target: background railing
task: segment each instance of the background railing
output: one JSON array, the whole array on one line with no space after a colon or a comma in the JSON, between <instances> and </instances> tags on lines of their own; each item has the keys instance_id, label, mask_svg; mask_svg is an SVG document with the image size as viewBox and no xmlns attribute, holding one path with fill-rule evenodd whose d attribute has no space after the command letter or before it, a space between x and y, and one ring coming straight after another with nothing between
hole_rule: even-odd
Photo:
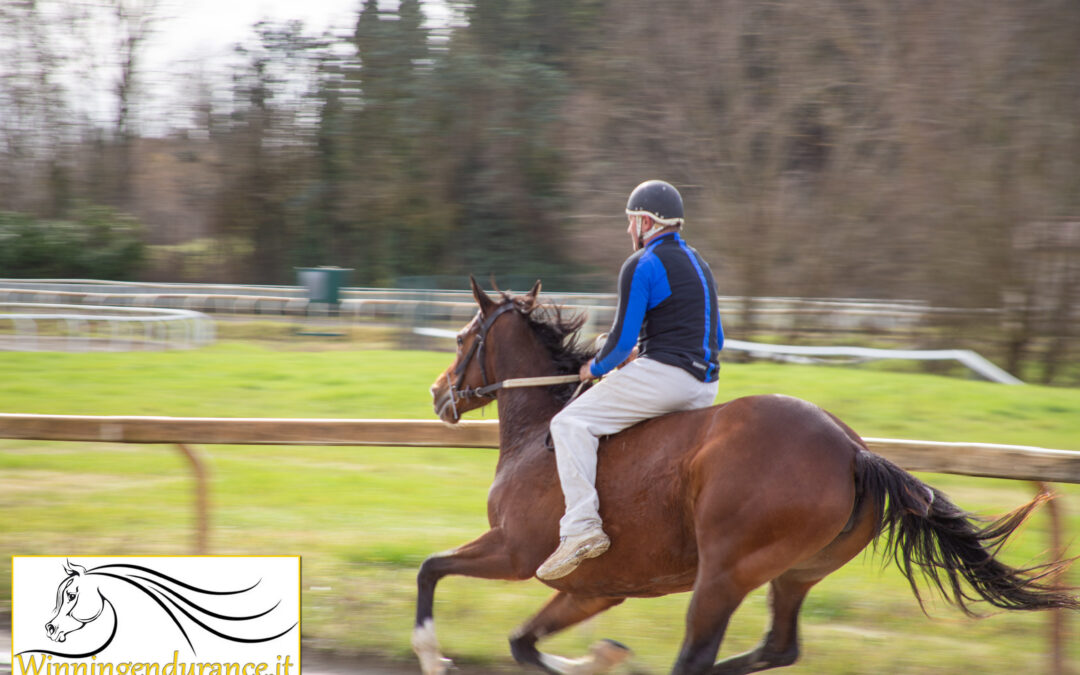
<instances>
[{"instance_id":1,"label":"background railing","mask_svg":"<svg viewBox=\"0 0 1080 675\"><path fill-rule=\"evenodd\" d=\"M222 313L296 315L327 309L310 300L308 290L300 286L265 286L222 284L184 284L100 281L92 280L0 279L0 302L31 302L169 307ZM921 301L905 300L887 301L841 298L808 298L720 296L720 310L727 320L737 322L751 314L758 329L785 332L840 332L847 331L906 335L934 317L1000 318L1000 309L935 308ZM357 320L376 318L434 321L465 321L476 311L469 291L368 288L342 288L339 311L342 317ZM615 294L546 292L543 297L573 309L589 309L590 321L605 326L611 323L616 301Z\"/></svg>"},{"instance_id":2,"label":"background railing","mask_svg":"<svg viewBox=\"0 0 1080 675\"><path fill-rule=\"evenodd\" d=\"M970 348L987 348L1000 358L1004 346L987 335L999 334L1005 318L1001 310L938 308L916 301L882 301L859 299L831 299L721 296L718 303L729 336L759 332L789 344L771 345L729 339L725 348L761 357L786 360L823 358L857 360L888 358L927 361L957 361L987 380L1018 385L1021 381ZM103 307L116 307L133 312L150 308L180 312L197 312L235 317L276 316L295 323L306 317L328 317L336 323L375 324L397 327L403 348L440 348L440 341L429 338L458 328L475 314L476 305L469 291L368 288L345 288L334 294L337 303L317 302L309 289L299 286L271 286L121 282L86 280L0 279L0 303L41 308L63 303L70 308L91 305L100 313ZM585 312L586 323L581 334L591 337L607 329L613 321L616 302L614 294L545 293L543 298L571 312ZM21 336L37 337L26 322L14 324ZM867 343L859 346L838 346L827 344L835 339ZM982 326L973 337L956 327L969 324ZM884 343L903 348L892 353L878 348ZM111 329L117 337L129 335L113 323ZM88 324L67 323L68 333ZM944 340L941 335L945 326L954 339ZM33 344L27 338L15 344ZM807 346L806 341L827 343Z\"/></svg>"},{"instance_id":3,"label":"background railing","mask_svg":"<svg viewBox=\"0 0 1080 675\"><path fill-rule=\"evenodd\" d=\"M194 348L212 343L215 333L213 321L203 313L191 310L153 307L123 307L85 304L79 305L47 303L16 303L0 302L0 350L39 351L124 351L136 349L179 349Z\"/></svg>"}]
</instances>

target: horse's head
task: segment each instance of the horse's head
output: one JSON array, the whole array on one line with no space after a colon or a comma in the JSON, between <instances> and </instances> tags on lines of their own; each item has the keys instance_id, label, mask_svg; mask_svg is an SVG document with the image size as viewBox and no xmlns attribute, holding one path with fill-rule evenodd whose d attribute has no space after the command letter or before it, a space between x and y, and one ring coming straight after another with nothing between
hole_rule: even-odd
<instances>
[{"instance_id":1,"label":"horse's head","mask_svg":"<svg viewBox=\"0 0 1080 675\"><path fill-rule=\"evenodd\" d=\"M514 297L504 294L501 301L493 300L479 287L474 279L470 277L473 295L479 307L478 314L457 334L457 351L454 361L436 380L430 389L436 414L446 423L453 424L459 420L461 413L484 406L494 400L494 392L485 392L484 388L496 382L500 376L496 371L493 351L490 347L503 332L510 333L509 324L516 323L509 317L499 320L503 315L518 316L517 324L522 325L521 317L527 314L535 307L541 285L539 280L525 296Z\"/></svg>"},{"instance_id":2,"label":"horse's head","mask_svg":"<svg viewBox=\"0 0 1080 675\"><path fill-rule=\"evenodd\" d=\"M69 634L79 629L101 616L105 600L98 589L97 580L92 578L84 567L69 562L65 563L64 570L68 575L59 585L56 592L56 605L52 619L45 625L46 636L57 642L64 642Z\"/></svg>"}]
</instances>

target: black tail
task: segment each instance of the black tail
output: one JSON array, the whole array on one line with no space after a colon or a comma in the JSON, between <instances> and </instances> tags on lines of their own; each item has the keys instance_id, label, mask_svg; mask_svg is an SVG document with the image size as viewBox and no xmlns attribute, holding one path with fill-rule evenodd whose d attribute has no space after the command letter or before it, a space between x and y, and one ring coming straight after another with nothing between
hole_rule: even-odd
<instances>
[{"instance_id":1,"label":"black tail","mask_svg":"<svg viewBox=\"0 0 1080 675\"><path fill-rule=\"evenodd\" d=\"M881 511L878 534L887 530L886 552L891 555L909 582L921 608L923 603L916 580L916 572L934 585L946 599L971 616L976 616L968 604L981 599L1001 609L1039 610L1059 608L1080 609L1080 598L1072 594L1075 589L1059 586L1052 581L1073 561L1057 561L1026 568L1013 568L995 558L1004 543L1039 505L1051 498L1048 494L1041 494L1027 504L980 528L974 517L952 504L944 494L927 485L886 459L865 450L859 452L856 459L856 472L862 496L877 498Z\"/></svg>"}]
</instances>

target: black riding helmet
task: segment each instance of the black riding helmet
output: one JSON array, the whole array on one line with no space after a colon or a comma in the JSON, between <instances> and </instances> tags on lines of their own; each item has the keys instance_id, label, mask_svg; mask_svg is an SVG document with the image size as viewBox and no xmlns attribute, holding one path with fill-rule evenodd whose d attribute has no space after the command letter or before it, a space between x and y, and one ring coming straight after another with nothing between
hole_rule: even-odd
<instances>
[{"instance_id":1,"label":"black riding helmet","mask_svg":"<svg viewBox=\"0 0 1080 675\"><path fill-rule=\"evenodd\" d=\"M684 221L684 213L682 199L677 189L669 183L659 180L650 180L642 183L634 189L629 197L626 208L627 215L634 216L648 215L663 226L681 225Z\"/></svg>"}]
</instances>

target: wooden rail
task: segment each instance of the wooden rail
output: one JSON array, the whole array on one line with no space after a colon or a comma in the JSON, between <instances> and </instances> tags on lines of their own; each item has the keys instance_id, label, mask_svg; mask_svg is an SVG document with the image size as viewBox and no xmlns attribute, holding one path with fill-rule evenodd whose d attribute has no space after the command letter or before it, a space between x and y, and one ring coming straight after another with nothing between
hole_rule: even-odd
<instances>
[{"instance_id":1,"label":"wooden rail","mask_svg":"<svg viewBox=\"0 0 1080 675\"><path fill-rule=\"evenodd\" d=\"M181 418L171 417L35 415L0 413L0 438L70 441L164 444L295 445L329 445L486 448L498 448L498 421L465 421L451 427L436 420L350 419ZM1023 446L973 443L954 443L866 438L869 448L908 470L1037 481L1080 483L1080 452Z\"/></svg>"}]
</instances>

